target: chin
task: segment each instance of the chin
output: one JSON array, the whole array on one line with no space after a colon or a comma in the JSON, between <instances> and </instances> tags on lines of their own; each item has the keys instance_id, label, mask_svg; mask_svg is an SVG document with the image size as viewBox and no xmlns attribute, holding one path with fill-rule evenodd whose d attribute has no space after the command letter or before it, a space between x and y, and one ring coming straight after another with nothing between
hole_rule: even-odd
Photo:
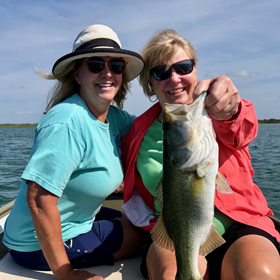
<instances>
[{"instance_id":1,"label":"chin","mask_svg":"<svg viewBox=\"0 0 280 280\"><path fill-rule=\"evenodd\" d=\"M174 104L189 104L193 102L193 99L191 98L178 98L173 100L169 103Z\"/></svg>"}]
</instances>

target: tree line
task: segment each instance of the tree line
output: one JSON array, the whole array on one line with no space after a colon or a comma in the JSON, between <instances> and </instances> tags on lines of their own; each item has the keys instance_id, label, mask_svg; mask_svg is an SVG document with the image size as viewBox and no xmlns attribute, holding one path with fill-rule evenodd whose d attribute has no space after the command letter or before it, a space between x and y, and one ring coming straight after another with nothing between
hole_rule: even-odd
<instances>
[{"instance_id":1,"label":"tree line","mask_svg":"<svg viewBox=\"0 0 280 280\"><path fill-rule=\"evenodd\" d=\"M36 124L0 124L0 127L35 127L38 125Z\"/></svg>"},{"instance_id":2,"label":"tree line","mask_svg":"<svg viewBox=\"0 0 280 280\"><path fill-rule=\"evenodd\" d=\"M258 120L259 125L260 124L280 124L280 120L278 119L270 118L272 119L268 119Z\"/></svg>"}]
</instances>

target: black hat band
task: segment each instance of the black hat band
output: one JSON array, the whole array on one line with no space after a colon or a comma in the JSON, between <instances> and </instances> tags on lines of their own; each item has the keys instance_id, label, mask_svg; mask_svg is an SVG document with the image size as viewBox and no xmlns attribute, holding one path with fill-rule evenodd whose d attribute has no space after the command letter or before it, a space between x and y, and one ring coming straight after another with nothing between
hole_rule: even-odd
<instances>
[{"instance_id":1,"label":"black hat band","mask_svg":"<svg viewBox=\"0 0 280 280\"><path fill-rule=\"evenodd\" d=\"M78 51L86 49L92 49L98 47L113 47L115 49L120 49L120 46L113 40L105 38L97 38L99 39L95 39L88 41L85 43L79 46L75 51Z\"/></svg>"}]
</instances>

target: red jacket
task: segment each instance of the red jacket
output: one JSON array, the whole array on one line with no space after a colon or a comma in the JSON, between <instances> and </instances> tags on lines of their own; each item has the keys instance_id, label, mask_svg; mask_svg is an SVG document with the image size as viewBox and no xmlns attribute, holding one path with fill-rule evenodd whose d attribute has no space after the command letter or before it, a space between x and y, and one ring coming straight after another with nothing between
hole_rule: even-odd
<instances>
[{"instance_id":1,"label":"red jacket","mask_svg":"<svg viewBox=\"0 0 280 280\"><path fill-rule=\"evenodd\" d=\"M224 175L229 183L231 188L235 192L232 194L223 194L217 191L215 197L215 206L222 212L236 221L262 229L278 239L280 242L280 235L275 229L273 222L265 215L273 215L273 212L268 208L266 199L259 188L254 184L252 180L254 173L251 163L248 146L252 140L256 137L258 128L258 121L252 103L246 100L242 100L238 117L233 121L220 121L212 120L216 135L219 148L219 172ZM127 215L135 225L150 231L156 221L154 201L154 198L144 185L141 177L136 167L136 164L141 142L147 130L161 111L161 105L157 103L149 109L135 120L131 130L122 139L122 156L125 173L124 188L124 203L123 207Z\"/></svg>"}]
</instances>

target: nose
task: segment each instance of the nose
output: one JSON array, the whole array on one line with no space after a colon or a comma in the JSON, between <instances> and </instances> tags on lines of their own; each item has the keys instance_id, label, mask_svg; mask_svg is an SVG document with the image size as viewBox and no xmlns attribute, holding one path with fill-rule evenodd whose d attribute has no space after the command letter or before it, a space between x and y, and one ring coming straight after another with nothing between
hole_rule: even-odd
<instances>
[{"instance_id":1,"label":"nose","mask_svg":"<svg viewBox=\"0 0 280 280\"><path fill-rule=\"evenodd\" d=\"M177 82L181 80L181 76L177 73L173 67L172 66L171 71L170 80L174 82Z\"/></svg>"},{"instance_id":2,"label":"nose","mask_svg":"<svg viewBox=\"0 0 280 280\"><path fill-rule=\"evenodd\" d=\"M102 71L101 70L101 75L108 76L106 77L110 77L112 76L112 72L109 66L109 65L108 61L104 61L104 67Z\"/></svg>"}]
</instances>

